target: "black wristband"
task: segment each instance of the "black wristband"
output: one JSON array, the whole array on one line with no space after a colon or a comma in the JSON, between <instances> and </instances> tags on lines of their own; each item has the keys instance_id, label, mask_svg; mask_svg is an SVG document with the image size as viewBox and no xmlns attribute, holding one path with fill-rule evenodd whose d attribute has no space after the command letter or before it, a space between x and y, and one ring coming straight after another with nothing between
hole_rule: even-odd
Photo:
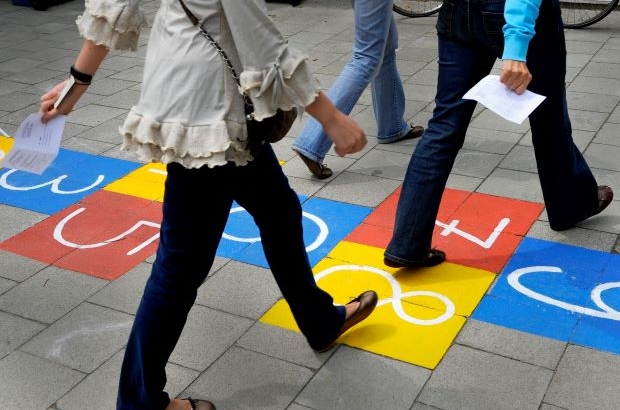
<instances>
[{"instance_id":1,"label":"black wristband","mask_svg":"<svg viewBox=\"0 0 620 410\"><path fill-rule=\"evenodd\" d=\"M76 80L80 83L86 85L90 84L92 80L93 76L85 73L83 73L75 69L76 68L72 65L70 69L70 73L74 78Z\"/></svg>"}]
</instances>

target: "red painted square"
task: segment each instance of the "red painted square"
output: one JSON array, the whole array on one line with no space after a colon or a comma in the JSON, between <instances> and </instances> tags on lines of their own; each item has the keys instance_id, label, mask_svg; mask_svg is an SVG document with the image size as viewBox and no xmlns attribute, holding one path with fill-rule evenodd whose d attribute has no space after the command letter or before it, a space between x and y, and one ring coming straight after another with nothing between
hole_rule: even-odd
<instances>
[{"instance_id":1,"label":"red painted square","mask_svg":"<svg viewBox=\"0 0 620 410\"><path fill-rule=\"evenodd\" d=\"M531 226L535 222L543 208L541 204L482 194L450 189L446 189L441 202L433 238L433 246L446 251L449 262L499 273ZM372 213L344 240L382 248L386 247L391 237L398 198L401 190L397 190Z\"/></svg>"},{"instance_id":2,"label":"red painted square","mask_svg":"<svg viewBox=\"0 0 620 410\"><path fill-rule=\"evenodd\" d=\"M1 243L0 248L18 254L63 268L110 280L117 278L125 273L152 254L156 249L161 218L161 203L102 190L91 195L80 202L55 214L27 230Z\"/></svg>"}]
</instances>

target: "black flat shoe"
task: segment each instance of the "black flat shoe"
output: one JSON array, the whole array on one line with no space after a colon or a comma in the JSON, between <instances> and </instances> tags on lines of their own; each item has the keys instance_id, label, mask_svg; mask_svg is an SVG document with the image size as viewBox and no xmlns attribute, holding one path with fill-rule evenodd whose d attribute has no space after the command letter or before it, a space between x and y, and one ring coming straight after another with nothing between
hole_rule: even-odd
<instances>
[{"instance_id":1,"label":"black flat shoe","mask_svg":"<svg viewBox=\"0 0 620 410\"><path fill-rule=\"evenodd\" d=\"M320 162L311 159L299 152L295 151L305 164L310 171L316 178L321 179L325 179L331 177L333 174L332 170L325 165Z\"/></svg>"},{"instance_id":2,"label":"black flat shoe","mask_svg":"<svg viewBox=\"0 0 620 410\"><path fill-rule=\"evenodd\" d=\"M420 261L404 263L394 261L385 256L384 257L384 265L394 268L417 267L430 267L438 265L446 260L446 253L438 249L433 248L429 252L427 256L424 260Z\"/></svg>"},{"instance_id":3,"label":"black flat shoe","mask_svg":"<svg viewBox=\"0 0 620 410\"><path fill-rule=\"evenodd\" d=\"M322 347L313 349L318 352L324 352L329 350L332 348L339 337L352 327L368 317L376 307L378 300L378 296L376 292L372 291L365 291L356 298L346 304L348 305L352 303L359 302L359 305L355 312L348 318L344 322L340 329L332 339Z\"/></svg>"},{"instance_id":4,"label":"black flat shoe","mask_svg":"<svg viewBox=\"0 0 620 410\"><path fill-rule=\"evenodd\" d=\"M188 400L190 403L192 410L216 410L216 407L211 402L203 400L191 399L193 398L189 397L186 399L182 399L184 400Z\"/></svg>"}]
</instances>

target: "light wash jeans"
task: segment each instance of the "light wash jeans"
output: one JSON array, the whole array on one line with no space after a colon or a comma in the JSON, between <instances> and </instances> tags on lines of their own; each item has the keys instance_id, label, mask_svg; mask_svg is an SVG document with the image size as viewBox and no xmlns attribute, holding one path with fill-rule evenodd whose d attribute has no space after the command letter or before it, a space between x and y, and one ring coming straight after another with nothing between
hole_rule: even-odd
<instances>
[{"instance_id":1,"label":"light wash jeans","mask_svg":"<svg viewBox=\"0 0 620 410\"><path fill-rule=\"evenodd\" d=\"M352 52L352 59L344 68L326 94L339 110L349 115L369 83L371 87L373 107L378 129L377 134L380 143L388 143L397 140L410 131L411 127L403 118L405 106L405 98L402 83L396 65L396 50L398 46L398 33L392 10L392 0L356 0L354 4L355 18L355 39ZM313 160L321 162L329 150L332 144L319 122L311 117L292 146L294 150L303 154Z\"/></svg>"},{"instance_id":2,"label":"light wash jeans","mask_svg":"<svg viewBox=\"0 0 620 410\"><path fill-rule=\"evenodd\" d=\"M387 259L405 264L421 262L429 253L436 218L444 189L456 157L463 144L468 126L476 105L475 101L461 99L467 91L490 72L497 58L501 56L503 48L504 0L444 0L437 22L439 67L437 90L433 115L423 136L416 146L406 172L397 208L393 236L385 252ZM540 183L551 228L558 229L570 226L592 214L598 205L597 184L585 160L573 142L565 92L566 48L558 0L542 0L535 28L536 33L528 46L527 65L533 77L528 90L546 96L545 100L529 117Z\"/></svg>"}]
</instances>

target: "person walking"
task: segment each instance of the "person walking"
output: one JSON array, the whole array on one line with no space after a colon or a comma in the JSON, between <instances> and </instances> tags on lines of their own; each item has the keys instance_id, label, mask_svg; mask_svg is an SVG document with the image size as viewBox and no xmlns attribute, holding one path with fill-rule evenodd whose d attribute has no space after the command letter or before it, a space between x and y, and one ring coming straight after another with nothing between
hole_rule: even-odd
<instances>
[{"instance_id":1,"label":"person walking","mask_svg":"<svg viewBox=\"0 0 620 410\"><path fill-rule=\"evenodd\" d=\"M305 55L290 47L265 13L266 7L262 0L188 0L183 3L200 19L199 23L225 51L229 60L240 72L238 86L221 55L192 23L179 0L162 0L150 33L139 102L130 111L121 129L124 149L135 151L141 160L167 163L160 239L154 263L132 326L122 365L117 402L118 410L141 409L157 410L194 409L216 409L208 400L170 398L164 390L166 382L165 366L181 334L200 285L205 281L213 263L233 201L244 207L258 225L266 258L276 281L310 347L319 352L329 350L344 332L370 315L378 302L375 291L364 292L345 305L335 305L331 296L316 285L303 242L301 205L282 170L270 144L264 143L255 157L249 150L243 99L239 87L251 97L257 116L268 117L278 109L303 108L324 127L340 155L357 152L365 146L365 133L351 118L339 111L320 90L310 72ZM136 0L89 0L83 15L77 21L84 43L70 71L71 77L40 97L43 122L68 113L84 93L109 50L135 49L141 29L147 22Z\"/></svg>"},{"instance_id":2,"label":"person walking","mask_svg":"<svg viewBox=\"0 0 620 410\"><path fill-rule=\"evenodd\" d=\"M527 89L547 97L529 117L539 179L551 229L558 231L569 229L578 223L603 211L613 200L613 190L607 186L598 186L588 165L573 141L565 91L566 49L559 0L444 0L437 22L439 69L434 112L423 137L417 145L408 165L397 207L393 234L384 254L384 264L393 267L425 267L437 265L447 258L443 251L431 247L432 236L443 192L457 154L464 142L465 136L476 102L462 98L464 94L490 72L497 58L502 57L500 81L516 93L521 94Z\"/></svg>"},{"instance_id":3,"label":"person walking","mask_svg":"<svg viewBox=\"0 0 620 410\"><path fill-rule=\"evenodd\" d=\"M371 88L373 109L377 125L377 143L391 143L420 137L424 131L423 127L407 123L403 118L405 107L405 97L402 83L396 64L396 53L398 46L398 34L396 22L392 10L393 0L354 0L353 5L355 16L355 35L351 60L343 69L333 84L326 92L329 99L344 113L349 115L369 84ZM320 123L310 118L291 146L315 177L321 179L330 178L334 172L325 165L323 161L332 144Z\"/></svg>"}]
</instances>

